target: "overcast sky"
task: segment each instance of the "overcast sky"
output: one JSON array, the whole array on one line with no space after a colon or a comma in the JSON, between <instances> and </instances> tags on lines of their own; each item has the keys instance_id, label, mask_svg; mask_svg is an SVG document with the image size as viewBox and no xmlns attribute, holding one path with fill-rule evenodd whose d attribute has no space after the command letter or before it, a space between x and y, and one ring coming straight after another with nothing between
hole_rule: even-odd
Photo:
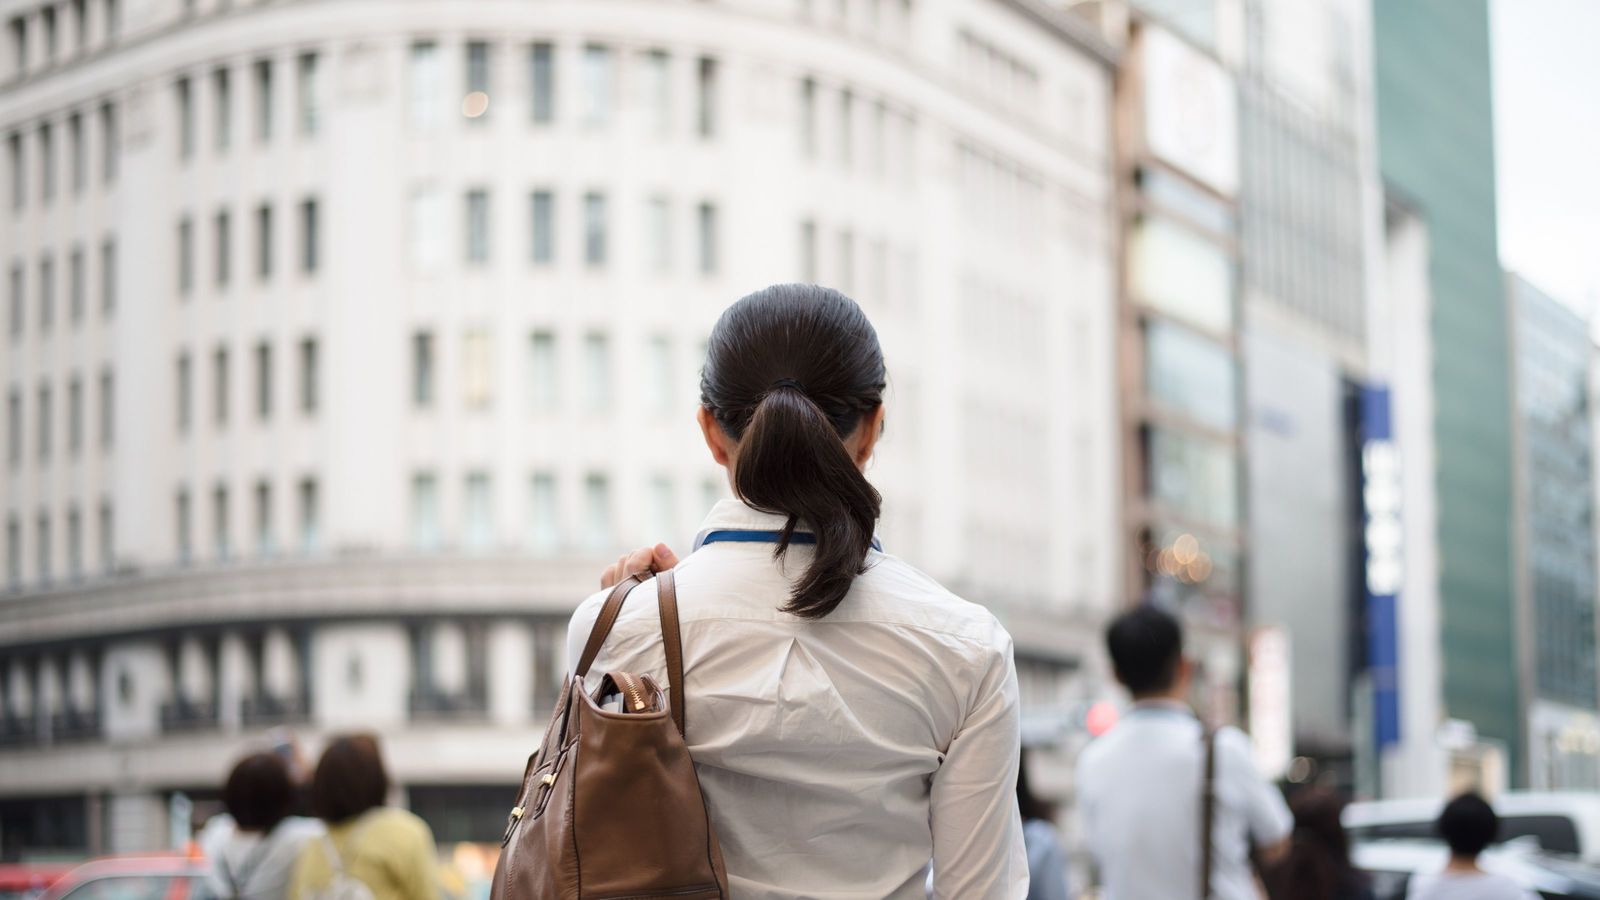
<instances>
[{"instance_id":1,"label":"overcast sky","mask_svg":"<svg viewBox=\"0 0 1600 900\"><path fill-rule=\"evenodd\" d=\"M1524 275L1541 288L1580 309L1600 307L1600 48L1600 0L1492 0L1493 65L1500 246L1503 267Z\"/></svg>"}]
</instances>

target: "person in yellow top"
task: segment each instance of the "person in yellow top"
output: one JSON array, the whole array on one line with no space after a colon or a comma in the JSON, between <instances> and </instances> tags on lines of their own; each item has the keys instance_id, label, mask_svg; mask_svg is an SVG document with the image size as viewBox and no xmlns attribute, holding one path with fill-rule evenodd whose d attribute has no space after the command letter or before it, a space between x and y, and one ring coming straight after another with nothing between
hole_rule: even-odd
<instances>
[{"instance_id":1,"label":"person in yellow top","mask_svg":"<svg viewBox=\"0 0 1600 900\"><path fill-rule=\"evenodd\" d=\"M324 751L311 782L310 800L313 812L326 823L327 835L325 839L308 841L300 852L286 900L440 900L435 842L427 824L408 811L383 805L390 786L377 740L373 735L360 734L335 737Z\"/></svg>"}]
</instances>

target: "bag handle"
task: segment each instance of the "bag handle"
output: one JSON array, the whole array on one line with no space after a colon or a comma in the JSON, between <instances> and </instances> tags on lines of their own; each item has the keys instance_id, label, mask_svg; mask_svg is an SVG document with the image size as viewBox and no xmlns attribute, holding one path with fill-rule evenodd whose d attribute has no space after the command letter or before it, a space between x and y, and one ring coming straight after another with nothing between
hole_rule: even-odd
<instances>
[{"instance_id":1,"label":"bag handle","mask_svg":"<svg viewBox=\"0 0 1600 900\"><path fill-rule=\"evenodd\" d=\"M657 573L658 604L668 675L671 716L681 735L685 735L685 692L683 686L683 655L674 576L671 569ZM588 672L615 623L628 596L644 579L637 575L631 575L614 588L602 607L574 672L575 682L581 682Z\"/></svg>"},{"instance_id":2,"label":"bag handle","mask_svg":"<svg viewBox=\"0 0 1600 900\"><path fill-rule=\"evenodd\" d=\"M1207 728L1203 733L1204 751L1203 788L1202 797L1200 893L1201 900L1208 900L1211 896L1211 886L1213 863L1213 823L1215 816L1216 795L1215 786L1216 751L1216 732Z\"/></svg>"}]
</instances>

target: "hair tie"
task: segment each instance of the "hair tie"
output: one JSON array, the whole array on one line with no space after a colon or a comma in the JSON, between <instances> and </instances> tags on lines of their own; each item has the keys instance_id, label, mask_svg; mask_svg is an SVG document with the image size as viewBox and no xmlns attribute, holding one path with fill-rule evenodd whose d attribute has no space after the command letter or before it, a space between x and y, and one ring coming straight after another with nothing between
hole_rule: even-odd
<instances>
[{"instance_id":1,"label":"hair tie","mask_svg":"<svg viewBox=\"0 0 1600 900\"><path fill-rule=\"evenodd\" d=\"M769 393L780 388L792 388L806 394L806 389L804 385L792 378L785 377L778 379L771 383L768 389Z\"/></svg>"}]
</instances>

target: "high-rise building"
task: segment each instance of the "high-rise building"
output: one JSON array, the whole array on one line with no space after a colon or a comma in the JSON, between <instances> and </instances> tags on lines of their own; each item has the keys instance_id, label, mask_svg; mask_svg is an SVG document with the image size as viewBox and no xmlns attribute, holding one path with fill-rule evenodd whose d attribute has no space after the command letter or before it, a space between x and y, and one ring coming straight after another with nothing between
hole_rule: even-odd
<instances>
[{"instance_id":1,"label":"high-rise building","mask_svg":"<svg viewBox=\"0 0 1600 900\"><path fill-rule=\"evenodd\" d=\"M1447 744L1494 768L1494 759L1508 760L1490 782L1509 772L1518 784L1523 778L1512 528L1511 372L1504 290L1498 262L1487 1L1418 0L1404 3L1374 2L1373 13L1379 158L1385 184L1426 230L1430 403L1435 511L1429 526L1436 607L1436 632L1402 631L1400 707L1416 709L1392 753L1412 760L1398 765L1410 775L1385 790L1431 792L1445 789L1446 771L1415 762ZM1401 608L1430 604L1433 596L1408 596Z\"/></svg>"},{"instance_id":2,"label":"high-rise building","mask_svg":"<svg viewBox=\"0 0 1600 900\"><path fill-rule=\"evenodd\" d=\"M1023 0L735 0L714 4L548 2L538 12L492 2L282 4L249 0L22 0L1 5L9 39L0 49L0 253L9 307L3 370L8 454L0 472L7 592L0 609L0 852L137 850L165 842L170 801L180 791L206 809L229 760L275 725L293 727L313 753L326 733L357 726L381 731L402 796L448 840L498 836L513 785L561 680L565 618L619 551L661 539L684 551L703 511L727 490L691 422L704 339L719 310L745 291L783 280L825 281L858 298L879 327L891 371L887 435L870 476L885 493L884 545L1000 615L1013 632L1024 701L1033 715L1070 719L1103 614L1120 597L1120 563L1102 537L1117 530L1113 185L1108 116L1114 54L1080 21Z\"/></svg>"}]
</instances>

